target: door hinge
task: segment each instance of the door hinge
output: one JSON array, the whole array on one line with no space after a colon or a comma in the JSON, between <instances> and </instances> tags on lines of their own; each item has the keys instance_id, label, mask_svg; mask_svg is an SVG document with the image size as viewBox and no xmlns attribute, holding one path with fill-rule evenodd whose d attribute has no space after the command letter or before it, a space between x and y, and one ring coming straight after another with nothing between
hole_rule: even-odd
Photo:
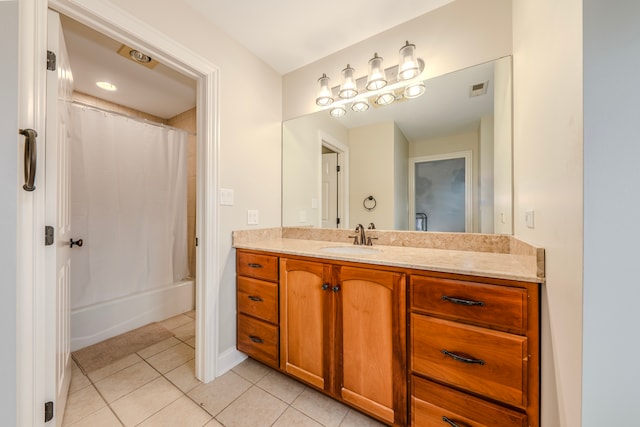
<instances>
[{"instance_id":1,"label":"door hinge","mask_svg":"<svg viewBox=\"0 0 640 427\"><path fill-rule=\"evenodd\" d=\"M337 165L336 167L336 171L339 172L341 171L341 169L340 165Z\"/></svg>"},{"instance_id":2,"label":"door hinge","mask_svg":"<svg viewBox=\"0 0 640 427\"><path fill-rule=\"evenodd\" d=\"M336 218L336 224L339 225L340 225L340 218L338 218L340 217Z\"/></svg>"},{"instance_id":3,"label":"door hinge","mask_svg":"<svg viewBox=\"0 0 640 427\"><path fill-rule=\"evenodd\" d=\"M54 242L54 227L50 226L45 226L45 245L48 246L52 245Z\"/></svg>"},{"instance_id":4,"label":"door hinge","mask_svg":"<svg viewBox=\"0 0 640 427\"><path fill-rule=\"evenodd\" d=\"M198 247L199 241L199 240L196 236L195 241L195 246Z\"/></svg>"},{"instance_id":5,"label":"door hinge","mask_svg":"<svg viewBox=\"0 0 640 427\"><path fill-rule=\"evenodd\" d=\"M52 420L54 415L54 403L51 401L45 403L45 422L48 422Z\"/></svg>"},{"instance_id":6,"label":"door hinge","mask_svg":"<svg viewBox=\"0 0 640 427\"><path fill-rule=\"evenodd\" d=\"M56 69L56 55L55 53L51 51L47 51L47 70L51 71L55 71Z\"/></svg>"}]
</instances>

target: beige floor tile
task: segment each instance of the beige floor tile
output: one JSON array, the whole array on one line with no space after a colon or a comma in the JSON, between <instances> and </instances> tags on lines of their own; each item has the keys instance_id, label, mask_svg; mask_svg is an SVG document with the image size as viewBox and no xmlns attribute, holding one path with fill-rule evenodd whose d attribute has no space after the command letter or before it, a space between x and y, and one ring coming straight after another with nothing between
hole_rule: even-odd
<instances>
[{"instance_id":1,"label":"beige floor tile","mask_svg":"<svg viewBox=\"0 0 640 427\"><path fill-rule=\"evenodd\" d=\"M253 386L227 407L215 418L227 427L270 427L280 415L287 409L288 405L260 388Z\"/></svg>"},{"instance_id":2,"label":"beige floor tile","mask_svg":"<svg viewBox=\"0 0 640 427\"><path fill-rule=\"evenodd\" d=\"M139 425L141 427L200 427L212 419L211 415L202 409L187 397L183 396L149 418Z\"/></svg>"},{"instance_id":3,"label":"beige floor tile","mask_svg":"<svg viewBox=\"0 0 640 427\"><path fill-rule=\"evenodd\" d=\"M257 386L270 393L289 404L290 404L304 391L305 387L304 385L274 370L269 373L256 383Z\"/></svg>"},{"instance_id":4,"label":"beige floor tile","mask_svg":"<svg viewBox=\"0 0 640 427\"><path fill-rule=\"evenodd\" d=\"M136 354L132 354L113 363L95 371L88 374L89 377L94 383L121 370L133 365L143 360Z\"/></svg>"},{"instance_id":5,"label":"beige floor tile","mask_svg":"<svg viewBox=\"0 0 640 427\"><path fill-rule=\"evenodd\" d=\"M111 407L125 426L134 426L141 422L171 403L180 398L182 394L179 390L162 376L112 403Z\"/></svg>"},{"instance_id":6,"label":"beige floor tile","mask_svg":"<svg viewBox=\"0 0 640 427\"><path fill-rule=\"evenodd\" d=\"M173 317L167 319L158 323L162 324L161 325L167 329L172 330L193 320L194 319L183 314L180 314Z\"/></svg>"},{"instance_id":7,"label":"beige floor tile","mask_svg":"<svg viewBox=\"0 0 640 427\"><path fill-rule=\"evenodd\" d=\"M231 371L206 384L202 384L191 390L188 394L194 401L202 406L206 411L215 416L238 397L252 386L250 382Z\"/></svg>"},{"instance_id":8,"label":"beige floor tile","mask_svg":"<svg viewBox=\"0 0 640 427\"><path fill-rule=\"evenodd\" d=\"M113 413L109 407L106 407L84 418L77 422L72 424L70 427L121 427L122 424Z\"/></svg>"},{"instance_id":9,"label":"beige floor tile","mask_svg":"<svg viewBox=\"0 0 640 427\"><path fill-rule=\"evenodd\" d=\"M273 425L273 427L322 427L322 425L310 418L306 415L299 411L291 407L289 407L278 419Z\"/></svg>"},{"instance_id":10,"label":"beige floor tile","mask_svg":"<svg viewBox=\"0 0 640 427\"><path fill-rule=\"evenodd\" d=\"M334 427L339 426L350 408L310 388L306 388L296 400L292 404L292 406L327 427Z\"/></svg>"},{"instance_id":11,"label":"beige floor tile","mask_svg":"<svg viewBox=\"0 0 640 427\"><path fill-rule=\"evenodd\" d=\"M148 347L137 352L138 355L144 359L148 359L148 358L157 354L180 343L180 341L174 337L172 337L155 344Z\"/></svg>"},{"instance_id":12,"label":"beige floor tile","mask_svg":"<svg viewBox=\"0 0 640 427\"><path fill-rule=\"evenodd\" d=\"M191 319L195 319L196 315L196 311L194 310L191 311L183 313L184 315L193 318Z\"/></svg>"},{"instance_id":13,"label":"beige floor tile","mask_svg":"<svg viewBox=\"0 0 640 427\"><path fill-rule=\"evenodd\" d=\"M75 391L83 388L91 384L89 378L84 374L72 359L71 368L71 379L69 389L69 393L73 393Z\"/></svg>"},{"instance_id":14,"label":"beige floor tile","mask_svg":"<svg viewBox=\"0 0 640 427\"><path fill-rule=\"evenodd\" d=\"M195 359L192 360L172 370L165 374L165 377L185 393L191 390L202 383L195 377Z\"/></svg>"},{"instance_id":15,"label":"beige floor tile","mask_svg":"<svg viewBox=\"0 0 640 427\"><path fill-rule=\"evenodd\" d=\"M207 423L204 427L225 427L217 421L218 420L212 419L211 421Z\"/></svg>"},{"instance_id":16,"label":"beige floor tile","mask_svg":"<svg viewBox=\"0 0 640 427\"><path fill-rule=\"evenodd\" d=\"M197 347L196 346L196 340L195 336L185 341L185 343L193 348Z\"/></svg>"},{"instance_id":17,"label":"beige floor tile","mask_svg":"<svg viewBox=\"0 0 640 427\"><path fill-rule=\"evenodd\" d=\"M163 374L187 362L195 357L195 352L193 348L183 343L180 343L161 352L145 360L156 369Z\"/></svg>"},{"instance_id":18,"label":"beige floor tile","mask_svg":"<svg viewBox=\"0 0 640 427\"><path fill-rule=\"evenodd\" d=\"M192 318L191 321L185 324L171 330L174 334L176 338L182 341L186 341L190 339L195 337L195 322Z\"/></svg>"},{"instance_id":19,"label":"beige floor tile","mask_svg":"<svg viewBox=\"0 0 640 427\"><path fill-rule=\"evenodd\" d=\"M340 427L384 427L385 425L353 409L350 409L342 423L341 422Z\"/></svg>"},{"instance_id":20,"label":"beige floor tile","mask_svg":"<svg viewBox=\"0 0 640 427\"><path fill-rule=\"evenodd\" d=\"M108 403L110 403L150 382L161 375L156 370L143 361L126 368L95 383L96 388Z\"/></svg>"},{"instance_id":21,"label":"beige floor tile","mask_svg":"<svg viewBox=\"0 0 640 427\"><path fill-rule=\"evenodd\" d=\"M86 387L75 391L68 396L63 423L64 426L70 425L81 420L107 406L106 402L104 400L99 394L93 385L90 385Z\"/></svg>"},{"instance_id":22,"label":"beige floor tile","mask_svg":"<svg viewBox=\"0 0 640 427\"><path fill-rule=\"evenodd\" d=\"M253 383L255 383L262 379L264 376L273 371L274 370L250 358L247 359L232 369L236 373L240 375L244 378Z\"/></svg>"}]
</instances>

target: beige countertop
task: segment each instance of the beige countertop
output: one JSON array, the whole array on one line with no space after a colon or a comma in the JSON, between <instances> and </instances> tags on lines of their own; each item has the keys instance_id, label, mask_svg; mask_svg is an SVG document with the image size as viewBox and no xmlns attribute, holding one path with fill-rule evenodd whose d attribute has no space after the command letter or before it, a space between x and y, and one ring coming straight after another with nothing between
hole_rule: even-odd
<instances>
[{"instance_id":1,"label":"beige countertop","mask_svg":"<svg viewBox=\"0 0 640 427\"><path fill-rule=\"evenodd\" d=\"M308 238L292 238L286 234L299 237L299 233L288 233L282 229L270 229L257 233L249 234L241 232L234 232L234 248L327 259L441 272L453 273L540 283L544 283L544 251L537 248L530 250L520 249L506 252L503 248L499 251L477 250L444 249L440 248L407 246L406 240L403 246L391 245L357 246L347 242L330 240L320 240ZM385 232L372 232L376 235Z\"/></svg>"}]
</instances>

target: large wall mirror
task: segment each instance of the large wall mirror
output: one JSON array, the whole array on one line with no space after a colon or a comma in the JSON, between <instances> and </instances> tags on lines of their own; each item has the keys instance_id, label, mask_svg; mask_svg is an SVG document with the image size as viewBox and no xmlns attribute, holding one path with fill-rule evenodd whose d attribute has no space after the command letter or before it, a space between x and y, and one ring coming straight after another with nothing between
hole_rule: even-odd
<instances>
[{"instance_id":1,"label":"large wall mirror","mask_svg":"<svg viewBox=\"0 0 640 427\"><path fill-rule=\"evenodd\" d=\"M424 81L426 92L418 98L401 100L386 106L372 106L365 112L355 112L348 108L345 117L334 118L325 110L283 122L282 159L282 225L333 228L353 228L358 224L375 224L377 229L492 233L512 234L512 100L511 57L505 57Z\"/></svg>"}]
</instances>

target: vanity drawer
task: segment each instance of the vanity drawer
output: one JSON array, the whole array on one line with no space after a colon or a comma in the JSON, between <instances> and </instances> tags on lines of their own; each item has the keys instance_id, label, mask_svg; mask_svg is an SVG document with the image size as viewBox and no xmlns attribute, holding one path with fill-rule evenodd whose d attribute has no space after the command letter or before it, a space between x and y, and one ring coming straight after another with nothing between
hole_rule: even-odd
<instances>
[{"instance_id":1,"label":"vanity drawer","mask_svg":"<svg viewBox=\"0 0 640 427\"><path fill-rule=\"evenodd\" d=\"M413 275L411 279L410 287L411 291L411 309L446 318L479 324L521 334L525 334L527 326L527 290L521 288L478 283Z\"/></svg>"},{"instance_id":2,"label":"vanity drawer","mask_svg":"<svg viewBox=\"0 0 640 427\"><path fill-rule=\"evenodd\" d=\"M264 320L273 323L278 323L278 287L277 283L267 282L238 275L237 284L238 311Z\"/></svg>"},{"instance_id":3,"label":"vanity drawer","mask_svg":"<svg viewBox=\"0 0 640 427\"><path fill-rule=\"evenodd\" d=\"M237 263L236 268L238 276L239 275L272 281L278 281L278 258L279 257L259 254L249 253L242 251L237 251Z\"/></svg>"},{"instance_id":4,"label":"vanity drawer","mask_svg":"<svg viewBox=\"0 0 640 427\"><path fill-rule=\"evenodd\" d=\"M238 318L237 345L238 349L252 357L274 367L278 367L278 346L279 338L278 327L239 313Z\"/></svg>"},{"instance_id":5,"label":"vanity drawer","mask_svg":"<svg viewBox=\"0 0 640 427\"><path fill-rule=\"evenodd\" d=\"M527 403L527 338L520 336L417 314L411 314L411 369L415 372L460 388L519 407L525 407Z\"/></svg>"},{"instance_id":6,"label":"vanity drawer","mask_svg":"<svg viewBox=\"0 0 640 427\"><path fill-rule=\"evenodd\" d=\"M471 427L524 427L528 425L526 415L485 401L466 394L415 376L413 376L411 391L411 425L415 427L436 426L449 427L453 425Z\"/></svg>"}]
</instances>

